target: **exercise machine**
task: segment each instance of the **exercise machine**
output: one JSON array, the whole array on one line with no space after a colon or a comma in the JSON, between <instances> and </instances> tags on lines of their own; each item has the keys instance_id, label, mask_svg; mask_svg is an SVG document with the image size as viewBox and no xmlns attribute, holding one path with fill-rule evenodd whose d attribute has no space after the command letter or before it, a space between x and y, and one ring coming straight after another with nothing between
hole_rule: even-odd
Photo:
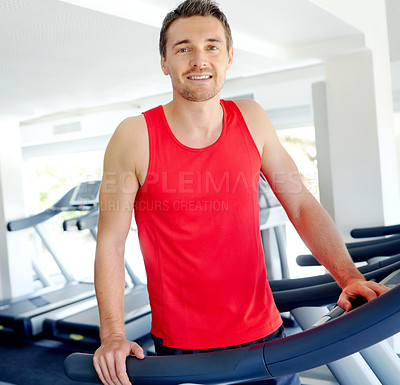
<instances>
[{"instance_id":1,"label":"exercise machine","mask_svg":"<svg viewBox=\"0 0 400 385\"><path fill-rule=\"evenodd\" d=\"M66 281L66 285L55 288L51 286L46 287L30 296L0 303L0 335L31 337L41 333L43 329L43 321L51 313L89 298L94 298L95 294L93 283L76 281L63 264L50 239L41 227L42 223L63 212L72 211L88 212L96 208L98 204L98 196L100 181L82 183L68 191L64 196L51 207L40 213L29 217L11 221L7 225L8 231L16 231L33 227L54 259Z\"/></svg>"},{"instance_id":2,"label":"exercise machine","mask_svg":"<svg viewBox=\"0 0 400 385\"><path fill-rule=\"evenodd\" d=\"M88 347L96 347L100 345L100 323L96 298L87 301L83 301L70 308L62 309L47 316L44 321L43 326L44 335L48 338L70 343L77 343L86 345ZM145 347L150 348L150 344L151 312L148 295L147 288L138 278L131 277L133 285L125 288L124 301L124 309L125 331L128 339L141 342Z\"/></svg>"},{"instance_id":3,"label":"exercise machine","mask_svg":"<svg viewBox=\"0 0 400 385\"><path fill-rule=\"evenodd\" d=\"M226 351L183 356L147 357L142 361L132 357L127 357L127 367L128 375L135 384L177 384L186 383L209 384L233 384L266 379L303 371L335 361L373 346L400 331L400 303L398 299L400 292L400 270L395 270L382 281L392 289L378 298L347 313L341 311L336 308L315 326L303 332L281 339L248 347ZM76 353L68 357L65 363L66 373L71 380L95 383L100 383L92 363L92 355ZM394 362L393 367L389 364L386 369L381 357L370 357L371 368L377 377L386 370L391 374L387 376L395 384L400 375L398 363ZM308 286L308 291L319 292L319 285Z\"/></svg>"},{"instance_id":4,"label":"exercise machine","mask_svg":"<svg viewBox=\"0 0 400 385\"><path fill-rule=\"evenodd\" d=\"M81 302L70 308L62 309L47 316L43 324L43 330L45 337L68 343L77 343L86 347L98 347L100 344L100 323L96 298ZM125 267L128 278L126 282L126 286L124 296L124 310L125 332L128 339L137 341L142 344L145 351L152 348L153 343L150 335L151 323L151 312L147 290L147 286L138 278L129 262L125 258ZM84 215L64 221L63 226L64 230L76 229L81 231L84 230L89 230L95 239L97 235L97 224L99 212L98 208Z\"/></svg>"},{"instance_id":5,"label":"exercise machine","mask_svg":"<svg viewBox=\"0 0 400 385\"><path fill-rule=\"evenodd\" d=\"M382 384L375 378L368 364L373 356L386 357L386 362L391 362L398 359L386 340L375 347L369 349L369 352L362 355L358 354L335 363L328 364L328 367L338 382L345 385L353 385L358 384L362 385L371 384ZM387 265L399 259L399 255L393 255L393 253L398 253L400 249L398 236L388 237L388 238L357 242L347 244L348 250L354 262L367 262L368 264L360 268L364 273L370 271L376 266L376 260L381 266ZM315 308L311 311L308 309L294 309L291 313L299 325L304 329L308 328L312 323L316 321L323 311ZM304 266L320 265L319 263L311 254L303 255L297 257L297 264ZM357 373L362 373L355 379L352 374L354 368L358 368ZM347 367L347 371L342 369ZM387 381L383 383L392 383ZM378 278L382 279L383 275Z\"/></svg>"}]
</instances>

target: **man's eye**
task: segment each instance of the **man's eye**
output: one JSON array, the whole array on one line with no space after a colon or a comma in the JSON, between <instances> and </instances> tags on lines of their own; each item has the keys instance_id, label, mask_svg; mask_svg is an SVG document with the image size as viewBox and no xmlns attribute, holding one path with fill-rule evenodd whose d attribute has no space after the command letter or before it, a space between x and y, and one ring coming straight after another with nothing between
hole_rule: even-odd
<instances>
[{"instance_id":1,"label":"man's eye","mask_svg":"<svg viewBox=\"0 0 400 385\"><path fill-rule=\"evenodd\" d=\"M209 46L209 50L217 50L218 48L219 47L212 45L214 46Z\"/></svg>"},{"instance_id":2,"label":"man's eye","mask_svg":"<svg viewBox=\"0 0 400 385\"><path fill-rule=\"evenodd\" d=\"M188 51L188 49L186 48L181 48L177 51L180 53L183 53Z\"/></svg>"}]
</instances>

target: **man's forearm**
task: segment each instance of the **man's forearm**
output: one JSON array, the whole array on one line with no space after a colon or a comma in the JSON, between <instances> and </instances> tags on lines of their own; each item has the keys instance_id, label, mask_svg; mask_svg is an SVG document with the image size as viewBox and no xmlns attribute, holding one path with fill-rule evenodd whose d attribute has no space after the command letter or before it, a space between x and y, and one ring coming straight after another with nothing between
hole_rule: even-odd
<instances>
[{"instance_id":1,"label":"man's forearm","mask_svg":"<svg viewBox=\"0 0 400 385\"><path fill-rule=\"evenodd\" d=\"M99 244L96 251L95 272L95 282L96 294L98 303L100 320L100 335L102 340L114 335L125 335L124 311L123 308L124 304L125 274L123 259L123 253L116 252L113 248L107 247Z\"/></svg>"},{"instance_id":2,"label":"man's forearm","mask_svg":"<svg viewBox=\"0 0 400 385\"><path fill-rule=\"evenodd\" d=\"M291 219L293 224L304 242L310 250L313 255L332 275L342 288L346 287L351 281L358 279L364 279L355 266L333 221L319 203L310 195L302 206L297 216Z\"/></svg>"}]
</instances>

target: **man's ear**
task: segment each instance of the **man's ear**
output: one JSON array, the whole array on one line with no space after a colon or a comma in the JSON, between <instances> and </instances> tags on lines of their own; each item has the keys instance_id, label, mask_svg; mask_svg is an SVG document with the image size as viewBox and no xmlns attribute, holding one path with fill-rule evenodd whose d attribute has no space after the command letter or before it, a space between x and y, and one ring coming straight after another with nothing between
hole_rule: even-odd
<instances>
[{"instance_id":1,"label":"man's ear","mask_svg":"<svg viewBox=\"0 0 400 385\"><path fill-rule=\"evenodd\" d=\"M229 49L228 54L227 70L228 69L231 67L233 60L233 55L234 51L233 46Z\"/></svg>"},{"instance_id":2,"label":"man's ear","mask_svg":"<svg viewBox=\"0 0 400 385\"><path fill-rule=\"evenodd\" d=\"M228 61L226 67L227 70L232 67L231 66L233 61L233 45L230 49L229 47L228 56Z\"/></svg>"},{"instance_id":3,"label":"man's ear","mask_svg":"<svg viewBox=\"0 0 400 385\"><path fill-rule=\"evenodd\" d=\"M161 53L161 66L162 70L165 75L169 75L169 72L166 64L166 60L164 56Z\"/></svg>"}]
</instances>

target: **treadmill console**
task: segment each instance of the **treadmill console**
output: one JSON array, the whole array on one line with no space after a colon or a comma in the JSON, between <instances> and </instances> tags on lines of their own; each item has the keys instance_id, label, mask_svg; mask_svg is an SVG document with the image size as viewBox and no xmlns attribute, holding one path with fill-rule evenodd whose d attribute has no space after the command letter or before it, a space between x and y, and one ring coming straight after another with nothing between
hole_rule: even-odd
<instances>
[{"instance_id":1,"label":"treadmill console","mask_svg":"<svg viewBox=\"0 0 400 385\"><path fill-rule=\"evenodd\" d=\"M98 198L100 186L101 181L91 181L87 182L84 182L78 185L75 189L72 195L70 202L70 206L93 206L98 204Z\"/></svg>"},{"instance_id":2,"label":"treadmill console","mask_svg":"<svg viewBox=\"0 0 400 385\"><path fill-rule=\"evenodd\" d=\"M381 281L380 283L385 285L391 289L400 284L400 270L397 270L393 272Z\"/></svg>"}]
</instances>

